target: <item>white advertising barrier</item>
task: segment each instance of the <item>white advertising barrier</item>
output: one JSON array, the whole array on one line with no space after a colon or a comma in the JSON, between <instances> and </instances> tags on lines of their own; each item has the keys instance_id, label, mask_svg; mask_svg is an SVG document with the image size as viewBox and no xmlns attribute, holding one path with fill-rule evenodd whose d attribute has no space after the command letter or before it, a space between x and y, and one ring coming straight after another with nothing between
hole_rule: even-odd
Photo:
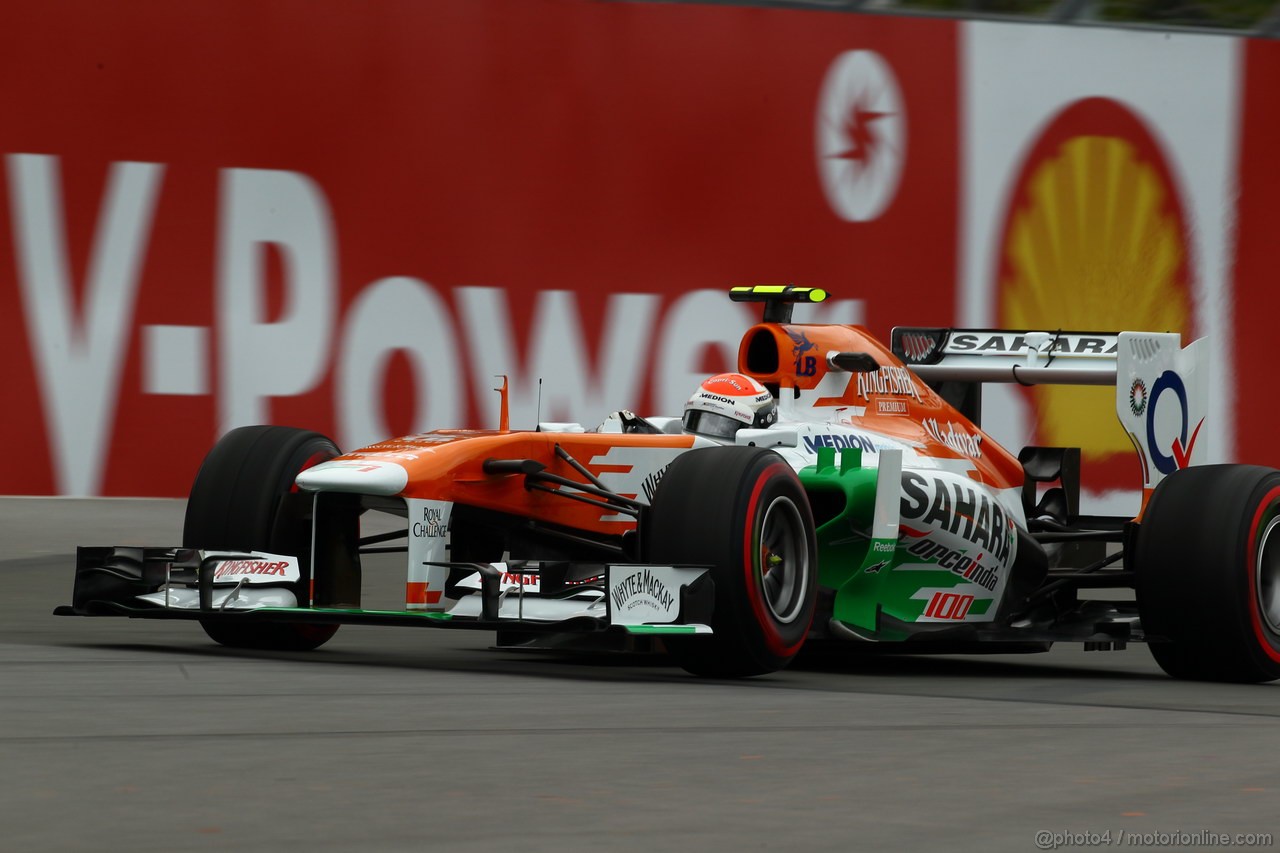
<instances>
[{"instance_id":1,"label":"white advertising barrier","mask_svg":"<svg viewBox=\"0 0 1280 853\"><path fill-rule=\"evenodd\" d=\"M969 23L963 27L963 262L957 309L960 323L986 327L1177 331L1188 341L1205 336L1211 353L1205 384L1210 412L1202 440L1213 447L1211 461L1233 459L1235 434L1230 281L1237 166L1241 40L1228 37L1083 28ZM988 425L995 438L1016 447L1028 443L1084 446L1086 483L1096 492L1084 497L1090 511L1136 511L1141 479L1126 435L1112 416L1110 391L1071 388L1026 390L1006 387L987 396ZM1105 500L1097 491L1118 491Z\"/></svg>"}]
</instances>

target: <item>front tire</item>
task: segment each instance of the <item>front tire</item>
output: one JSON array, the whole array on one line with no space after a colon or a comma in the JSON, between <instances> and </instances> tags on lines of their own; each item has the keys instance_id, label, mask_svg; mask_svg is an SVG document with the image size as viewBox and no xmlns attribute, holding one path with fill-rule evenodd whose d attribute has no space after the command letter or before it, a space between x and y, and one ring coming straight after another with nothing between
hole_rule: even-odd
<instances>
[{"instance_id":1,"label":"front tire","mask_svg":"<svg viewBox=\"0 0 1280 853\"><path fill-rule=\"evenodd\" d=\"M1280 470L1248 465L1199 466L1175 472L1158 484L1145 510L1137 541L1137 594L1144 633L1157 638L1148 644L1162 670L1176 678L1210 681L1263 682L1280 678Z\"/></svg>"},{"instance_id":2,"label":"front tire","mask_svg":"<svg viewBox=\"0 0 1280 853\"><path fill-rule=\"evenodd\" d=\"M218 441L203 462L190 492L184 524L183 546L211 550L256 550L297 556L304 567L310 564L310 523L305 501L284 500L298 490L293 480L303 470L340 454L334 442L318 433L282 426L247 426L231 430ZM248 649L303 651L317 648L335 635L339 625L273 623L202 618L200 624L210 638L225 646ZM294 590L299 601L305 601L310 591L300 588Z\"/></svg>"},{"instance_id":3,"label":"front tire","mask_svg":"<svg viewBox=\"0 0 1280 853\"><path fill-rule=\"evenodd\" d=\"M677 457L662 477L644 528L647 559L655 563L710 565L716 590L711 637L669 639L666 646L683 668L697 676L738 677L768 673L784 667L801 648L814 617L818 584L814 522L805 492L791 467L774 451L750 447L723 447L695 450Z\"/></svg>"}]
</instances>

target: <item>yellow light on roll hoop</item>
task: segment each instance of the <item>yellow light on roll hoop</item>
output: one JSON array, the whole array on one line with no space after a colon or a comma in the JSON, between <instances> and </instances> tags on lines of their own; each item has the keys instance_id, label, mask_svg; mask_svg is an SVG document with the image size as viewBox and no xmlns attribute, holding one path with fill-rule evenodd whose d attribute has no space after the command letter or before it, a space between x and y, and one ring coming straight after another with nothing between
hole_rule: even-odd
<instances>
[{"instance_id":1,"label":"yellow light on roll hoop","mask_svg":"<svg viewBox=\"0 0 1280 853\"><path fill-rule=\"evenodd\" d=\"M821 302L826 300L829 294L820 288L798 287L787 285L755 285L753 286L736 286L731 288L731 292L738 293L752 293L764 295L785 296L792 296L797 297L795 301Z\"/></svg>"}]
</instances>

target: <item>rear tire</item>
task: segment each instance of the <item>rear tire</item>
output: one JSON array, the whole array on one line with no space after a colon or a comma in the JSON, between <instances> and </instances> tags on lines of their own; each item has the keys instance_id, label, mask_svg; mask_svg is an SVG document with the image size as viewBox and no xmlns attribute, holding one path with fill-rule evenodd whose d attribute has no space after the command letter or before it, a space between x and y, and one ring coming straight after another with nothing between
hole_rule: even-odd
<instances>
[{"instance_id":1,"label":"rear tire","mask_svg":"<svg viewBox=\"0 0 1280 853\"><path fill-rule=\"evenodd\" d=\"M1144 633L1161 638L1148 644L1162 670L1175 678L1210 681L1263 682L1280 678L1280 470L1248 465L1214 465L1182 469L1158 484L1145 510L1137 541L1137 593Z\"/></svg>"},{"instance_id":2,"label":"rear tire","mask_svg":"<svg viewBox=\"0 0 1280 853\"><path fill-rule=\"evenodd\" d=\"M818 586L814 524L806 494L792 468L774 451L751 447L719 447L691 451L676 458L664 474L655 495L644 531L647 559L657 564L709 564L716 589L711 637L667 639L668 649L684 669L699 676L738 677L772 672L785 666L802 647L814 616Z\"/></svg>"},{"instance_id":3,"label":"rear tire","mask_svg":"<svg viewBox=\"0 0 1280 853\"><path fill-rule=\"evenodd\" d=\"M285 496L298 492L294 480L302 470L340 455L334 442L318 433L281 426L247 426L232 430L222 437L205 458L190 492L184 524L183 546L212 550L256 550L297 556L304 567L310 567L310 520L304 501L284 501ZM339 625L273 623L204 619L199 623L211 639L225 646L250 649L303 651L317 648L335 635ZM299 586L294 591L299 601L307 601L310 591Z\"/></svg>"}]
</instances>

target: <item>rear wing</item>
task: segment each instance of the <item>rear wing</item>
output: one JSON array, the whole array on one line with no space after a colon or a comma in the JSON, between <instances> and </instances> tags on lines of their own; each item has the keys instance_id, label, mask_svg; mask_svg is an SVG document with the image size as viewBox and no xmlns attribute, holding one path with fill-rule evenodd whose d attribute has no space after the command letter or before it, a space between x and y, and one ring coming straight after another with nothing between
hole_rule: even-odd
<instances>
[{"instance_id":1,"label":"rear wing","mask_svg":"<svg viewBox=\"0 0 1280 853\"><path fill-rule=\"evenodd\" d=\"M1120 335L1128 333L1054 332L898 327L891 333L891 346L894 353L925 381L954 381L988 383L1112 385L1116 382Z\"/></svg>"},{"instance_id":2,"label":"rear wing","mask_svg":"<svg viewBox=\"0 0 1280 853\"><path fill-rule=\"evenodd\" d=\"M1208 407L1208 343L1202 338L1183 348L1177 333L1036 331L899 327L891 332L891 350L917 375L977 424L983 383L1086 385L1114 385L1115 409L1141 460L1146 491L1175 470L1208 461L1207 441L1200 438Z\"/></svg>"}]
</instances>

